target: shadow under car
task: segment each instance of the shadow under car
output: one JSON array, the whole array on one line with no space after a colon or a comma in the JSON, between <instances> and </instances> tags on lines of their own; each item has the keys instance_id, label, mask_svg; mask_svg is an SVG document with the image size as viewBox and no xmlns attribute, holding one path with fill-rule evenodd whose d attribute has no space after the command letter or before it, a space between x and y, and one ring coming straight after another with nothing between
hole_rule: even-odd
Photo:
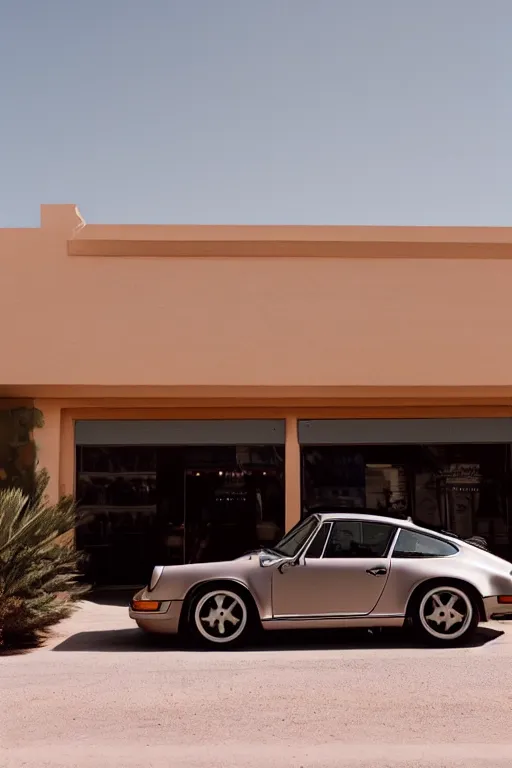
<instances>
[{"instance_id":1,"label":"shadow under car","mask_svg":"<svg viewBox=\"0 0 512 768\"><path fill-rule=\"evenodd\" d=\"M355 650L429 647L415 641L407 631L393 629L375 630L300 630L292 632L283 632L279 631L263 632L250 644L237 648L198 648L187 643L183 637L171 635L167 636L146 634L137 628L85 631L70 636L53 648L53 652L160 652L165 651L198 652L211 652L220 651L229 653L244 652L251 652L313 650ZM470 643L466 647L481 647L503 635L503 631L488 627L480 627ZM450 648L441 648L437 650L450 650Z\"/></svg>"}]
</instances>

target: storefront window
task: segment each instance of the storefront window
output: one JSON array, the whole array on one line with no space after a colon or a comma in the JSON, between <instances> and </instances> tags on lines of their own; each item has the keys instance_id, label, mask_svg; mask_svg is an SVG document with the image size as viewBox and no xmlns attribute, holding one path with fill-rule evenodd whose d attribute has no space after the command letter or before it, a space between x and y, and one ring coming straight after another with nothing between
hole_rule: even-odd
<instances>
[{"instance_id":1,"label":"storefront window","mask_svg":"<svg viewBox=\"0 0 512 768\"><path fill-rule=\"evenodd\" d=\"M120 584L133 585L144 581L154 565L152 559L157 528L157 491L156 450L151 448L127 447L116 448L98 447L77 448L77 472L76 495L78 506L77 546L87 554L86 577L94 583Z\"/></svg>"},{"instance_id":2,"label":"storefront window","mask_svg":"<svg viewBox=\"0 0 512 768\"><path fill-rule=\"evenodd\" d=\"M251 549L275 544L284 535L284 448L270 446L201 446L167 447L135 446L105 447L77 447L77 467L76 494L78 509L77 546L88 554L88 579L96 584L120 584L133 585L146 582L154 565L232 559Z\"/></svg>"},{"instance_id":3,"label":"storefront window","mask_svg":"<svg viewBox=\"0 0 512 768\"><path fill-rule=\"evenodd\" d=\"M464 539L476 535L485 538L493 551L507 557L511 556L508 523L508 493L510 470L510 451L508 445L469 444L465 445L395 445L303 447L302 455L303 516L320 509L363 510L401 517L410 516L417 522L435 530L450 530Z\"/></svg>"}]
</instances>

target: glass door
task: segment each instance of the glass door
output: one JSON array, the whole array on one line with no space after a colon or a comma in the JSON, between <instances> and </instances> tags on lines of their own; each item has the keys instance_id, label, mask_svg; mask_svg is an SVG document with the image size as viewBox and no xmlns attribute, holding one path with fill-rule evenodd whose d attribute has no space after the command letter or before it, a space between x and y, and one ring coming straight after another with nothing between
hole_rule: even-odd
<instances>
[{"instance_id":1,"label":"glass door","mask_svg":"<svg viewBox=\"0 0 512 768\"><path fill-rule=\"evenodd\" d=\"M281 470L273 465L248 468L228 466L224 468L190 468L185 471L185 563L230 560L240 556L249 551L275 544L284 533L284 484Z\"/></svg>"},{"instance_id":2,"label":"glass door","mask_svg":"<svg viewBox=\"0 0 512 768\"><path fill-rule=\"evenodd\" d=\"M199 562L229 560L256 546L254 511L251 501L245 473L228 469L188 469L185 473L185 562Z\"/></svg>"}]
</instances>

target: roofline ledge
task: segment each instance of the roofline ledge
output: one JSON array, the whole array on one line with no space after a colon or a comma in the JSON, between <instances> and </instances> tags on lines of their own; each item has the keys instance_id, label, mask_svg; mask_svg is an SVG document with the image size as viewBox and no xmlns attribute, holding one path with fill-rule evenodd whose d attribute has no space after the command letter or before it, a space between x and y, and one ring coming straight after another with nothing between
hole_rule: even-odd
<instances>
[{"instance_id":1,"label":"roofline ledge","mask_svg":"<svg viewBox=\"0 0 512 768\"><path fill-rule=\"evenodd\" d=\"M86 225L77 206L70 204L41 206L41 229L66 233L68 255L76 257L118 257L139 258L148 257L207 258L322 258L355 259L512 259L512 227L445 227L357 226L333 226L285 225L281 226L195 225Z\"/></svg>"}]
</instances>

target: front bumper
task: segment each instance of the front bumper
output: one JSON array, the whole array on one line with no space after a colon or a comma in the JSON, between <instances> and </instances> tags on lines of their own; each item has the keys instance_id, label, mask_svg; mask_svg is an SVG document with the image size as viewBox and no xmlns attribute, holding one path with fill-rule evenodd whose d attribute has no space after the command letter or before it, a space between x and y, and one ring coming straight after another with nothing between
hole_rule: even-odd
<instances>
[{"instance_id":1,"label":"front bumper","mask_svg":"<svg viewBox=\"0 0 512 768\"><path fill-rule=\"evenodd\" d=\"M487 621L494 619L505 618L512 618L512 604L502 604L498 602L498 597L496 596L483 598L484 607Z\"/></svg>"},{"instance_id":2,"label":"front bumper","mask_svg":"<svg viewBox=\"0 0 512 768\"><path fill-rule=\"evenodd\" d=\"M179 625L183 601L161 601L160 607L159 611L151 612L134 611L130 603L129 614L130 618L134 620L140 628L149 633L168 634L177 634L179 630ZM154 599L150 593L143 589L134 596L133 600L150 600Z\"/></svg>"}]
</instances>

